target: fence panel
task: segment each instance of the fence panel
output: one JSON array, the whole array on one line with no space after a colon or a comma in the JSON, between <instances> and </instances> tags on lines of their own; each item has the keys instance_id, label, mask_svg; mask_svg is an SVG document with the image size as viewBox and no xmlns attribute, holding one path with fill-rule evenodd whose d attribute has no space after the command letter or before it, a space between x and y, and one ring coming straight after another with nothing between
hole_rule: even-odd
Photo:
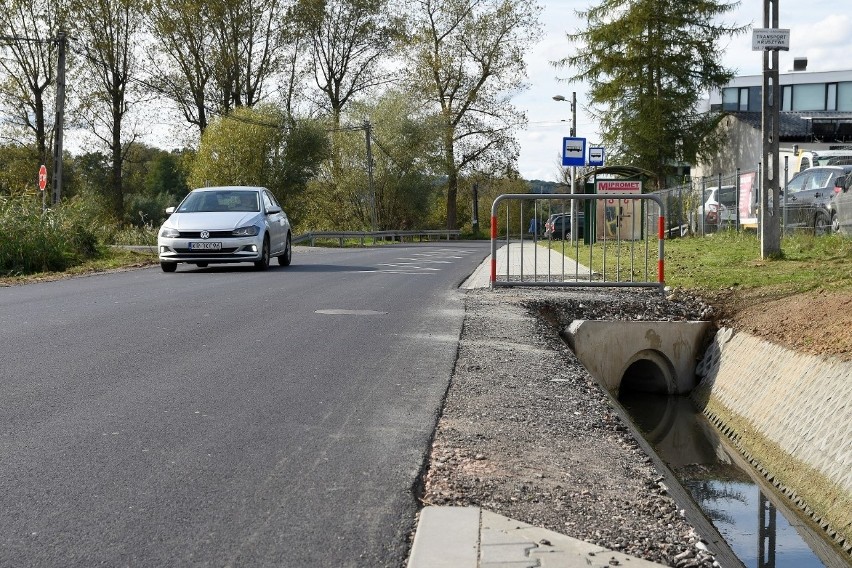
<instances>
[{"instance_id":1,"label":"fence panel","mask_svg":"<svg viewBox=\"0 0 852 568\"><path fill-rule=\"evenodd\" d=\"M512 286L654 287L662 290L664 286L664 255L665 203L658 194L507 194L499 196L492 205L491 220L491 287Z\"/></svg>"},{"instance_id":2,"label":"fence panel","mask_svg":"<svg viewBox=\"0 0 852 568\"><path fill-rule=\"evenodd\" d=\"M704 235L726 230L757 229L758 185L758 171L738 172L698 178L691 178L683 184L655 192L665 202L668 213L666 232L668 238L688 235Z\"/></svg>"}]
</instances>

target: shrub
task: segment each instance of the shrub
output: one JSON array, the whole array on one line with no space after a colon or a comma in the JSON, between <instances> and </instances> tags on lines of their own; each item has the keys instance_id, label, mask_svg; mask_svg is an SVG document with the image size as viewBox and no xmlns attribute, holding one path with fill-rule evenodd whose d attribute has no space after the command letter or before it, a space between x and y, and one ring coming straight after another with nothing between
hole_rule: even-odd
<instances>
[{"instance_id":1,"label":"shrub","mask_svg":"<svg viewBox=\"0 0 852 568\"><path fill-rule=\"evenodd\" d=\"M100 212L91 202L76 198L70 199L46 211L42 211L41 203L26 194L25 196L0 198L0 275L16 275L50 271L62 271L98 255L98 237L95 229Z\"/></svg>"}]
</instances>

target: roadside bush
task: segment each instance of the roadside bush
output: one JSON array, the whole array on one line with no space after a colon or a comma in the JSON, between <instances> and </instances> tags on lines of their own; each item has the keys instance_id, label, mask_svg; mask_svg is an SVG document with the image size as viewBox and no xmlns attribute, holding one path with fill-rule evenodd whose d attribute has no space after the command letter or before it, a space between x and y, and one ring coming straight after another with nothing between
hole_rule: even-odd
<instances>
[{"instance_id":1,"label":"roadside bush","mask_svg":"<svg viewBox=\"0 0 852 568\"><path fill-rule=\"evenodd\" d=\"M50 271L62 271L98 255L98 239L94 226L100 212L89 202L79 199L71 199L53 208L43 212L40 203L28 196L0 198L0 274L8 276Z\"/></svg>"},{"instance_id":2,"label":"roadside bush","mask_svg":"<svg viewBox=\"0 0 852 568\"><path fill-rule=\"evenodd\" d=\"M177 206L182 198L178 198L168 193L162 192L154 195L136 194L128 196L125 200L125 224L136 227L159 226L169 216L165 213L165 209L170 206Z\"/></svg>"}]
</instances>

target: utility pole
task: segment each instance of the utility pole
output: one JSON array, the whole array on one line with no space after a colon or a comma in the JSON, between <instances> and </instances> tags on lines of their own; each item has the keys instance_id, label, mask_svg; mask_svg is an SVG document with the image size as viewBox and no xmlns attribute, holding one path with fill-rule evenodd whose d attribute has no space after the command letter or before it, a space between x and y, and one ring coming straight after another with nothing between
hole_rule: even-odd
<instances>
[{"instance_id":1,"label":"utility pole","mask_svg":"<svg viewBox=\"0 0 852 568\"><path fill-rule=\"evenodd\" d=\"M56 110L54 132L55 139L53 173L53 194L52 204L58 204L61 198L63 185L63 145L64 123L65 89L65 66L67 37L65 32L60 31L55 39L58 45L57 74Z\"/></svg>"},{"instance_id":2,"label":"utility pole","mask_svg":"<svg viewBox=\"0 0 852 568\"><path fill-rule=\"evenodd\" d=\"M373 176L373 162L371 146L371 124L368 119L363 122L363 127L365 131L366 145L367 170L368 176L368 189L371 201L372 231L377 231L377 222L376 199Z\"/></svg>"},{"instance_id":3,"label":"utility pole","mask_svg":"<svg viewBox=\"0 0 852 568\"><path fill-rule=\"evenodd\" d=\"M760 218L761 246L761 258L765 259L780 254L780 228L779 147L781 95L779 81L779 56L777 48L764 48L763 53L762 116L761 124L762 136L763 168L762 172ZM764 0L764 29L778 29L778 0ZM772 198L770 210L770 194Z\"/></svg>"},{"instance_id":4,"label":"utility pole","mask_svg":"<svg viewBox=\"0 0 852 568\"><path fill-rule=\"evenodd\" d=\"M479 236L478 207L478 183L474 182L472 186L473 214L472 215L472 229L474 236Z\"/></svg>"},{"instance_id":5,"label":"utility pole","mask_svg":"<svg viewBox=\"0 0 852 568\"><path fill-rule=\"evenodd\" d=\"M67 34L60 30L55 38L42 39L18 36L0 36L0 41L7 42L28 42L41 44L54 43L58 46L56 90L56 108L54 130L54 151L52 204L56 204L61 200L63 169L62 165L64 124L65 88L66 84L65 77Z\"/></svg>"},{"instance_id":6,"label":"utility pole","mask_svg":"<svg viewBox=\"0 0 852 568\"><path fill-rule=\"evenodd\" d=\"M570 199L570 217L571 221L570 234L571 243L577 239L577 223L574 222L577 213L576 202L574 199ZM569 129L569 134L571 138L577 137L576 128L576 92L572 92L571 105L572 118L571 119L571 125ZM569 170L570 178L570 194L575 194L576 166L571 165ZM561 95L557 95L552 97L554 101L562 102L567 101L565 97Z\"/></svg>"},{"instance_id":7,"label":"utility pole","mask_svg":"<svg viewBox=\"0 0 852 568\"><path fill-rule=\"evenodd\" d=\"M577 218L577 208L576 200L573 199L570 201L571 205L571 240L572 244L578 240L577 232L578 223L576 222ZM571 108L572 114L572 120L570 130L570 137L577 137L576 126L576 92L572 92ZM575 184L576 186L576 166L571 166L571 193L572 195L576 193Z\"/></svg>"}]
</instances>

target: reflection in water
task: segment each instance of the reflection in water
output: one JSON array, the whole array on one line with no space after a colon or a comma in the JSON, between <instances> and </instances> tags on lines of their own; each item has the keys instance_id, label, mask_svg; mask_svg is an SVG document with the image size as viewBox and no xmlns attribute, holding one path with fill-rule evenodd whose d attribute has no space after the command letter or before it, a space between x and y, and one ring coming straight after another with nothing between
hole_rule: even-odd
<instances>
[{"instance_id":1,"label":"reflection in water","mask_svg":"<svg viewBox=\"0 0 852 568\"><path fill-rule=\"evenodd\" d=\"M745 472L732 463L722 447L716 447L706 433L710 426L688 398L622 391L619 401L663 461L669 465L736 554L747 568L816 568L826 566L803 540L795 528L804 524L792 515L792 523L783 515L776 515L776 510Z\"/></svg>"}]
</instances>

